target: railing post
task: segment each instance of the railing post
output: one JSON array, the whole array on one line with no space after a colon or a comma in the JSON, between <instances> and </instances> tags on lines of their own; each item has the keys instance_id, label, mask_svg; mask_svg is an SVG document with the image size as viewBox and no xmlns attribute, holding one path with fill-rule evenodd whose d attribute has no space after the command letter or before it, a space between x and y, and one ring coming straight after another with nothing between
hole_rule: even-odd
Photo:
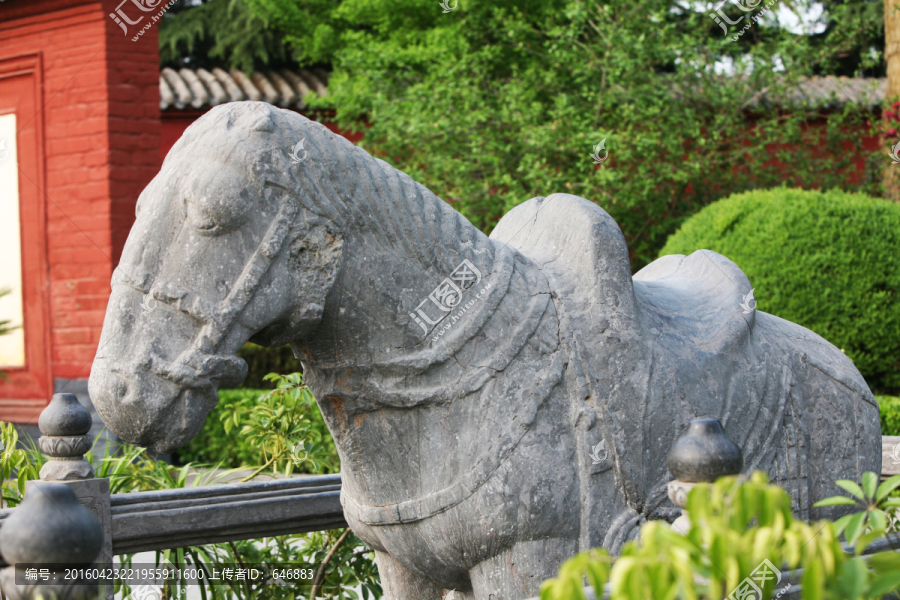
<instances>
[{"instance_id":1,"label":"railing post","mask_svg":"<svg viewBox=\"0 0 900 600\"><path fill-rule=\"evenodd\" d=\"M74 394L54 394L50 403L40 415L38 424L42 435L38 441L41 451L50 457L40 471L41 482L28 482L26 489L26 498L37 493L33 488L42 487L44 482L62 485L95 517L99 525L99 552L90 558L97 568L112 568L112 533L109 479L95 479L92 467L83 455L91 448L93 438L89 433L92 422L90 414L80 403ZM109 600L113 599L113 588L110 584L102 594ZM8 517L1 532L6 532L12 517ZM23 505L13 513L19 515L25 504L23 499ZM53 562L44 559L31 562Z\"/></svg>"},{"instance_id":2,"label":"railing post","mask_svg":"<svg viewBox=\"0 0 900 600\"><path fill-rule=\"evenodd\" d=\"M102 546L102 529L98 520L79 501L72 490L65 483L31 482L20 505L6 518L0 533L0 553L9 566L0 571L0 586L9 600L33 600L40 598L91 600L96 598L100 592L96 582L88 578L68 578L46 583L41 569L48 569L46 577L50 578L48 565L55 565L53 571L58 575L63 566L75 569L91 566ZM62 568L62 576L67 575Z\"/></svg>"},{"instance_id":3,"label":"railing post","mask_svg":"<svg viewBox=\"0 0 900 600\"><path fill-rule=\"evenodd\" d=\"M686 432L678 438L667 456L668 470L676 479L668 483L668 497L677 506L682 509L682 513L672 525L672 529L685 535L691 527L689 518L685 510L688 492L698 485L709 485L722 476L739 474L743 467L743 456L740 448L729 439L717 419L694 419L690 424Z\"/></svg>"}]
</instances>

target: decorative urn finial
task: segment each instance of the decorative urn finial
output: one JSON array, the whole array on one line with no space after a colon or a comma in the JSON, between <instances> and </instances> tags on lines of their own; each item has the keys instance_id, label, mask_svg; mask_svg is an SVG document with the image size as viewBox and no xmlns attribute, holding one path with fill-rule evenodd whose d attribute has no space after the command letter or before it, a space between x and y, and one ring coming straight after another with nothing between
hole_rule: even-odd
<instances>
[{"instance_id":1,"label":"decorative urn finial","mask_svg":"<svg viewBox=\"0 0 900 600\"><path fill-rule=\"evenodd\" d=\"M92 423L91 415L81 404L73 393L54 394L50 403L42 412L39 418L39 428L42 434L38 441L41 450L50 457L40 471L40 478L45 481L61 481L93 478L94 473L90 463L82 457L91 447L93 438L89 433Z\"/></svg>"},{"instance_id":2,"label":"decorative urn finial","mask_svg":"<svg viewBox=\"0 0 900 600\"><path fill-rule=\"evenodd\" d=\"M39 585L26 576L29 563L35 567L54 565L54 571L59 572L63 569L92 565L101 551L103 536L102 526L96 517L81 504L75 494L66 484L36 481L29 484L22 501L5 520L0 531L0 552L5 562L11 565L0 572L0 582L7 597L13 600L35 599L39 596L73 600L96 598L98 591L96 582L87 580L69 581Z\"/></svg>"},{"instance_id":3,"label":"decorative urn finial","mask_svg":"<svg viewBox=\"0 0 900 600\"><path fill-rule=\"evenodd\" d=\"M723 476L740 474L743 464L743 456L740 448L729 439L717 419L694 419L690 424L685 433L677 439L667 457L667 465L670 472L677 480L690 483L705 482L710 483Z\"/></svg>"},{"instance_id":4,"label":"decorative urn finial","mask_svg":"<svg viewBox=\"0 0 900 600\"><path fill-rule=\"evenodd\" d=\"M668 497L677 506L682 509L682 513L671 526L675 530L685 534L690 528L690 522L685 510L688 492L698 485L708 485L720 477L739 474L743 467L743 457L741 449L727 437L719 421L713 418L693 419L685 432L677 439L667 457L667 467L676 480L668 483Z\"/></svg>"}]
</instances>

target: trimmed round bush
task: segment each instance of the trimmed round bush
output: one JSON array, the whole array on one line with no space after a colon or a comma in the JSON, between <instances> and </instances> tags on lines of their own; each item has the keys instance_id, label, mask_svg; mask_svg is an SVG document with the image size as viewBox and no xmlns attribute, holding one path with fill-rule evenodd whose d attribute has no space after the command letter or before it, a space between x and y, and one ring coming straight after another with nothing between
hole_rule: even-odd
<instances>
[{"instance_id":1,"label":"trimmed round bush","mask_svg":"<svg viewBox=\"0 0 900 600\"><path fill-rule=\"evenodd\" d=\"M882 435L891 436L900 436L900 397L888 396L878 396L877 399L879 403L880 412L881 430Z\"/></svg>"},{"instance_id":2,"label":"trimmed round bush","mask_svg":"<svg viewBox=\"0 0 900 600\"><path fill-rule=\"evenodd\" d=\"M900 388L900 204L877 198L835 190L824 192L784 188L739 193L711 204L687 220L678 231L670 236L660 255L689 254L700 249L710 249L731 259L746 273L753 287L758 309L807 327L843 350L850 357L874 391L895 395Z\"/></svg>"}]
</instances>

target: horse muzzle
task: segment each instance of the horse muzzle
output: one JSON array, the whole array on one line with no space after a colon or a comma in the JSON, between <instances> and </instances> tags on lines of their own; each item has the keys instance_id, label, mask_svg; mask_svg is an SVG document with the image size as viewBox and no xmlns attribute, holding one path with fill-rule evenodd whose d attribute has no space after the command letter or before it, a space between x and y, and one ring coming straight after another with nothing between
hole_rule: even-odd
<instances>
[{"instance_id":1,"label":"horse muzzle","mask_svg":"<svg viewBox=\"0 0 900 600\"><path fill-rule=\"evenodd\" d=\"M218 402L217 387L222 384L230 384L241 381L246 376L247 364L239 358L204 355L168 363L156 357L146 358L138 363L122 364L109 359L95 360L89 383L89 394L104 423L123 440L162 453L168 453L190 441L199 431L209 413Z\"/></svg>"}]
</instances>

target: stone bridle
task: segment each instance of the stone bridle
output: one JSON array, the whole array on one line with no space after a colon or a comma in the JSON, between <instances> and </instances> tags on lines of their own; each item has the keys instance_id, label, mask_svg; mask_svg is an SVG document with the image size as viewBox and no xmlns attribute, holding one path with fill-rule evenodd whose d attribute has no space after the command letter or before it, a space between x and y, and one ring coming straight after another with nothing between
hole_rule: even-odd
<instances>
[{"instance_id":1,"label":"stone bridle","mask_svg":"<svg viewBox=\"0 0 900 600\"><path fill-rule=\"evenodd\" d=\"M244 266L236 283L222 301L215 303L142 269L118 267L113 276L112 285L122 284L140 292L148 299L161 302L187 315L202 324L188 348L174 361L168 361L157 355L148 347L143 354L128 366L128 370L136 371L146 368L155 374L178 385L194 388L210 388L212 379L241 381L246 374L247 366L242 359L217 353L219 344L227 335L257 290L262 279L284 247L299 209L299 204L290 194L282 199L279 210L261 241ZM281 185L266 183L286 192Z\"/></svg>"}]
</instances>

